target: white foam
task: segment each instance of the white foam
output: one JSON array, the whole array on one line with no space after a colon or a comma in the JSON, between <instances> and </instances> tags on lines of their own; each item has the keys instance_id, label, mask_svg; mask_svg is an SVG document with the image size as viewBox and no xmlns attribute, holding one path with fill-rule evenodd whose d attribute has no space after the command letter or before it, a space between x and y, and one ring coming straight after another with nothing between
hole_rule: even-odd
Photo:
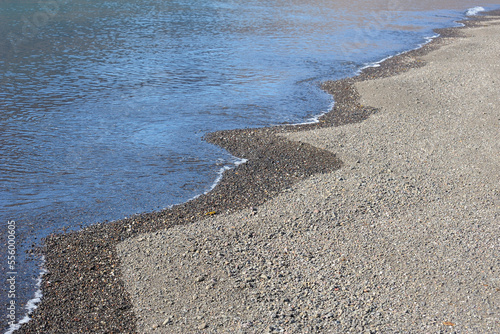
<instances>
[{"instance_id":1,"label":"white foam","mask_svg":"<svg viewBox=\"0 0 500 334\"><path fill-rule=\"evenodd\" d=\"M356 71L354 76L360 75L363 70L367 68L371 68L380 67L383 62L396 56L415 50L419 49L425 45L429 43L434 39L440 36L439 34L427 37L424 36L425 42L418 44L418 46L413 49L407 50L391 55L380 60L375 62L368 63L366 64ZM329 106L327 111L319 114L303 122L292 125L302 125L318 123L320 118L324 115L333 110L336 101L332 100L331 104Z\"/></svg>"},{"instance_id":2,"label":"white foam","mask_svg":"<svg viewBox=\"0 0 500 334\"><path fill-rule=\"evenodd\" d=\"M391 55L380 60L375 62L368 63L366 64L356 71L354 76L360 75L363 70L367 68L371 68L380 67L383 62L396 56L415 50L419 49L429 43L434 39L441 35L437 34L432 36L424 37L425 42L418 44L418 46L413 49L407 50ZM320 118L324 115L333 110L336 101L332 100L326 112L323 112L311 118L310 118L303 122L294 124L292 125L304 125L318 123Z\"/></svg>"},{"instance_id":3,"label":"white foam","mask_svg":"<svg viewBox=\"0 0 500 334\"><path fill-rule=\"evenodd\" d=\"M469 16L474 16L481 12L485 11L486 10L482 7L478 6L471 8L466 11L466 15Z\"/></svg>"},{"instance_id":4,"label":"white foam","mask_svg":"<svg viewBox=\"0 0 500 334\"><path fill-rule=\"evenodd\" d=\"M213 190L216 186L221 180L225 171L228 170L232 169L231 168L230 166L225 166L221 168L218 173L218 176L214 182L208 190L203 193L206 194Z\"/></svg>"},{"instance_id":5,"label":"white foam","mask_svg":"<svg viewBox=\"0 0 500 334\"><path fill-rule=\"evenodd\" d=\"M373 68L382 66L380 64L385 61L397 55L401 54L402 53L397 53L399 54L389 56L378 61L365 64L365 66L361 67L356 73L355 75L357 75L361 74L362 71L367 68Z\"/></svg>"},{"instance_id":6,"label":"white foam","mask_svg":"<svg viewBox=\"0 0 500 334\"><path fill-rule=\"evenodd\" d=\"M237 160L233 162L234 167L230 166L227 166L227 165L223 167L218 171L218 175L216 179L213 183L208 190L206 190L203 194L199 194L189 199L187 202L189 202L199 197L204 194L207 194L213 190L221 180L225 171L229 170L248 161L247 159L237 159ZM172 205L167 207L164 209L169 209L173 207L175 205Z\"/></svg>"},{"instance_id":7,"label":"white foam","mask_svg":"<svg viewBox=\"0 0 500 334\"><path fill-rule=\"evenodd\" d=\"M408 50L403 51L387 57L375 62L369 63L359 69L356 73L356 75L359 75L364 69L369 68L380 67L383 62L387 60L405 53L412 51L417 50L421 48L432 41L434 39L440 36L441 35L437 34L432 36L426 37L424 37L425 41L425 42L418 44L415 48Z\"/></svg>"},{"instance_id":8,"label":"white foam","mask_svg":"<svg viewBox=\"0 0 500 334\"><path fill-rule=\"evenodd\" d=\"M249 160L242 158L241 159L237 159L239 160L233 163L235 164L233 165L238 166L242 164L247 162Z\"/></svg>"},{"instance_id":9,"label":"white foam","mask_svg":"<svg viewBox=\"0 0 500 334\"><path fill-rule=\"evenodd\" d=\"M217 179L214 182L208 190L203 193L206 194L213 190L221 180L225 171L228 170L232 169L234 167L228 166L224 166L219 170ZM234 162L233 163L235 167L247 162L249 160L245 159L239 159ZM193 198L196 198L200 196L200 195L197 196Z\"/></svg>"},{"instance_id":10,"label":"white foam","mask_svg":"<svg viewBox=\"0 0 500 334\"><path fill-rule=\"evenodd\" d=\"M305 120L304 122L291 124L293 126L303 125L319 123L319 119L324 115L331 111L333 108L335 104L335 102L332 98L332 101L329 106L327 110L316 115L310 118Z\"/></svg>"},{"instance_id":11,"label":"white foam","mask_svg":"<svg viewBox=\"0 0 500 334\"><path fill-rule=\"evenodd\" d=\"M396 56L398 56L407 52L419 49L429 43L436 38L440 36L441 35L437 34L432 36L426 37L424 37L425 41L413 49L407 50L387 57L379 61L375 62L369 63L359 69L356 73L356 75L359 75L364 69L374 67L380 67L380 64L387 60ZM485 10L483 7L477 6L467 10L466 13L467 16L473 16ZM459 22L458 26L464 26L464 24Z\"/></svg>"},{"instance_id":12,"label":"white foam","mask_svg":"<svg viewBox=\"0 0 500 334\"><path fill-rule=\"evenodd\" d=\"M37 290L35 292L34 298L30 299L25 306L26 312L25 316L16 324L11 324L9 328L4 334L10 334L19 329L21 325L30 321L31 319L30 315L34 312L40 302L43 295L41 289L42 277L48 272L43 266L45 262L45 259L42 255L41 259L42 263L42 268L36 282L35 286Z\"/></svg>"},{"instance_id":13,"label":"white foam","mask_svg":"<svg viewBox=\"0 0 500 334\"><path fill-rule=\"evenodd\" d=\"M197 198L204 194L207 194L214 189L221 180L225 171L234 168L234 167L228 166L224 166L218 171L218 175L216 179L210 187L209 189L202 193L198 194L184 202L182 203L186 203L196 199ZM237 160L232 163L235 167L239 165L247 162L249 160L245 159L239 159L235 157ZM163 208L163 210L168 210L179 204L173 204Z\"/></svg>"}]
</instances>

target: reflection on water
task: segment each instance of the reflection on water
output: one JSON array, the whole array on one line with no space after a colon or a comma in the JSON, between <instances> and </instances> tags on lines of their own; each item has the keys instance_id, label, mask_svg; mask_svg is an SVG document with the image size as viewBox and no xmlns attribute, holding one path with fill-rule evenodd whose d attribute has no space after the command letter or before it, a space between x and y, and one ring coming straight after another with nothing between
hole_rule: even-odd
<instances>
[{"instance_id":1,"label":"reflection on water","mask_svg":"<svg viewBox=\"0 0 500 334\"><path fill-rule=\"evenodd\" d=\"M329 97L317 89L319 81L351 75L363 64L418 45L434 28L450 24L473 4L469 1L430 2L390 1L331 1L323 0L299 1L173 0L169 1L135 0L117 1L56 0L52 1L0 1L0 223L4 228L9 218L18 221L20 249L23 252L48 234L65 227L74 228L94 222L119 218L139 212L154 210L185 201L210 188L222 166L233 163L234 157L200 140L205 133L222 129L300 122L326 110L331 102ZM38 273L23 254L19 256L24 265L19 287L22 304L32 293L32 279Z\"/></svg>"}]
</instances>

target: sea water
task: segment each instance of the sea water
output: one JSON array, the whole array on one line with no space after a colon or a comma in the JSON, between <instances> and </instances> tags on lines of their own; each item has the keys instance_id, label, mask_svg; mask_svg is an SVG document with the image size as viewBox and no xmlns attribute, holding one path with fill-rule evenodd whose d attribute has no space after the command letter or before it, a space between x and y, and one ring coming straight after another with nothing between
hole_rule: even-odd
<instances>
[{"instance_id":1,"label":"sea water","mask_svg":"<svg viewBox=\"0 0 500 334\"><path fill-rule=\"evenodd\" d=\"M319 89L320 82L353 75L363 66L422 44L435 28L454 26L456 21L481 10L476 4L492 10L492 5L470 1L415 2L407 0L344 1L322 0L244 0L126 0L102 1L80 0L0 0L0 226L2 283L15 272L16 321L26 316L25 305L35 296L42 260L26 252L41 244L41 239L51 233L77 229L90 224L160 209L183 202L211 189L222 171L239 162L238 158L202 140L205 134L218 130L306 122L327 111L332 103L331 97ZM10 285L0 286L1 326L6 328ZM15 223L15 269L8 266L9 228Z\"/></svg>"}]
</instances>

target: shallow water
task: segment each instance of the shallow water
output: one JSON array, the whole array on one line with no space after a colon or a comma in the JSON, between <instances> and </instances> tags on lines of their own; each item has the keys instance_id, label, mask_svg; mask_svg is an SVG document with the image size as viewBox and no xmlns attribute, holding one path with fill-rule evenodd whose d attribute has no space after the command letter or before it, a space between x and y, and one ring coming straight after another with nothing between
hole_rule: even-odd
<instances>
[{"instance_id":1,"label":"shallow water","mask_svg":"<svg viewBox=\"0 0 500 334\"><path fill-rule=\"evenodd\" d=\"M136 0L95 2L90 0L12 1L0 1L0 221L2 228L2 273L5 277L9 269L6 264L7 221L16 220L17 271L16 294L18 319L25 315L21 308L34 293L40 260L25 253L33 245L40 245L40 238L63 229L74 229L100 221L117 219L141 212L161 209L187 200L209 189L223 167L232 165L237 159L218 148L202 141L203 135L216 130L302 122L328 110L332 99L318 89L320 81L350 76L366 64L417 46L433 34L432 29L451 25L477 2L467 1L422 2L400 1L297 1L174 0L170 1ZM1 291L2 310L9 300L4 286Z\"/></svg>"}]
</instances>

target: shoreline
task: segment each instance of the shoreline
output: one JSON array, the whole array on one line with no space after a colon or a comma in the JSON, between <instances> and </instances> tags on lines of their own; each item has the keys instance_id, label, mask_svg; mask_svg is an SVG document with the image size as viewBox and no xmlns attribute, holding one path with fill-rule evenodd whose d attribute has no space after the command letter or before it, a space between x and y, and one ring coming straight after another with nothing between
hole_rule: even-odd
<instances>
[{"instance_id":1,"label":"shoreline","mask_svg":"<svg viewBox=\"0 0 500 334\"><path fill-rule=\"evenodd\" d=\"M128 295L120 278L120 261L116 255L115 246L120 242L143 233L149 233L211 217L214 211L216 215L232 213L261 205L297 182L317 173L328 173L341 168L342 162L334 154L307 144L289 141L278 134L345 125L363 121L375 113L375 109L358 105L359 97L354 86L356 82L391 76L426 65L418 61L407 62L408 57L420 57L439 47L441 42L449 37L459 37L461 29L468 28L488 19L484 18L476 20L470 17L462 27L439 29L440 36L420 48L387 59L378 67L366 68L358 76L324 84L322 88L333 95L336 102L332 110L318 119L319 123L306 124L257 129L245 129L217 132L207 135L207 141L220 146L239 158L248 159L247 163L225 172L222 179L210 193L201 195L189 202L178 205L169 210L138 215L130 218L103 224L97 224L76 233L54 235L47 238L44 249L48 271L43 280L44 297L42 302L32 315L32 320L21 327L20 332L57 332L59 328L74 332L134 332L136 321ZM498 12L490 12L485 15L498 15Z\"/></svg>"}]
</instances>

